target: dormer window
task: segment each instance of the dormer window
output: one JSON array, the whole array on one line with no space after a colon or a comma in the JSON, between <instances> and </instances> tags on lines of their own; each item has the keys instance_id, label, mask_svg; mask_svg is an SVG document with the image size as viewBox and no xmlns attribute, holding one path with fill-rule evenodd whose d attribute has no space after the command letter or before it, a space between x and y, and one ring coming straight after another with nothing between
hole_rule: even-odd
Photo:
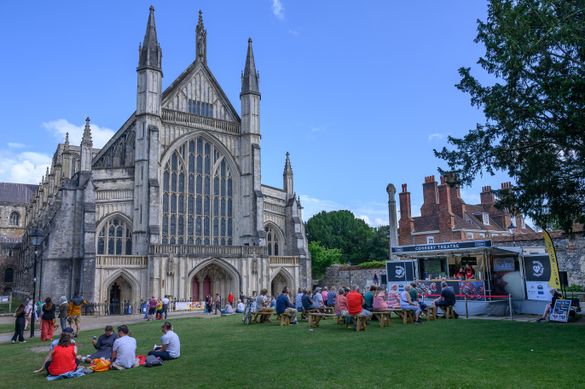
<instances>
[{"instance_id":1,"label":"dormer window","mask_svg":"<svg viewBox=\"0 0 585 389\"><path fill-rule=\"evenodd\" d=\"M482 215L482 223L485 225L490 225L489 213L483 212Z\"/></svg>"},{"instance_id":2,"label":"dormer window","mask_svg":"<svg viewBox=\"0 0 585 389\"><path fill-rule=\"evenodd\" d=\"M213 117L213 105L209 103L201 102L202 101L189 100L188 103L188 107L189 113L200 116L211 117Z\"/></svg>"},{"instance_id":3,"label":"dormer window","mask_svg":"<svg viewBox=\"0 0 585 389\"><path fill-rule=\"evenodd\" d=\"M433 236L427 236L426 239L427 244L433 244L435 243L434 238Z\"/></svg>"}]
</instances>

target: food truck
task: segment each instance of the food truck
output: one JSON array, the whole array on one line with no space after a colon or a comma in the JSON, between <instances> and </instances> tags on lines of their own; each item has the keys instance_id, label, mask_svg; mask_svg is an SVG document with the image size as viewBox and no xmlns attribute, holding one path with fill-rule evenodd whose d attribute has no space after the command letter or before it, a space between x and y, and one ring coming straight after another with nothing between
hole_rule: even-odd
<instances>
[{"instance_id":1,"label":"food truck","mask_svg":"<svg viewBox=\"0 0 585 389\"><path fill-rule=\"evenodd\" d=\"M499 315L510 314L510 306L514 313L528 313L541 314L551 298L548 284L550 277L550 263L544 247L535 247L525 248L514 246L495 246L490 239L401 246L392 247L392 260L387 262L386 270L387 276L387 287L389 291L393 288L401 291L406 284L415 281L422 291L427 301L439 297L441 290L441 283L446 282L453 290L457 297L456 311L473 315Z\"/></svg>"}]
</instances>

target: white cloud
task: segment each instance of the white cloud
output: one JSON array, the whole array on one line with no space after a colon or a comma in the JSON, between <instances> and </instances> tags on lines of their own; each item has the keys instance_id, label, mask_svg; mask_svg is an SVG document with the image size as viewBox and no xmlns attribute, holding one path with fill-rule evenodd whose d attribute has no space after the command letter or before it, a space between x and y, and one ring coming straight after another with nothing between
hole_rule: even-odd
<instances>
[{"instance_id":1,"label":"white cloud","mask_svg":"<svg viewBox=\"0 0 585 389\"><path fill-rule=\"evenodd\" d=\"M300 35L300 31L294 29L290 29L289 28L288 33L294 36L296 36Z\"/></svg>"},{"instance_id":2,"label":"white cloud","mask_svg":"<svg viewBox=\"0 0 585 389\"><path fill-rule=\"evenodd\" d=\"M363 220L369 225L373 227L388 225L388 212L386 204L372 202L358 205L353 207L338 203L334 201L320 199L305 195L300 195L303 208L303 219L306 221L314 215L322 211L350 210L358 218Z\"/></svg>"},{"instance_id":3,"label":"white cloud","mask_svg":"<svg viewBox=\"0 0 585 389\"><path fill-rule=\"evenodd\" d=\"M281 0L272 0L272 11L275 16L279 19L284 19L284 7Z\"/></svg>"},{"instance_id":4,"label":"white cloud","mask_svg":"<svg viewBox=\"0 0 585 389\"><path fill-rule=\"evenodd\" d=\"M63 142L66 133L69 133L70 144L75 145L80 145L85 123L78 125L74 124L65 119L58 119L53 121L45 122L42 124L44 128L50 131L56 138L59 142ZM91 123L91 128L93 144L94 148L102 148L110 139L114 135L115 131L108 128L102 127L94 123Z\"/></svg>"},{"instance_id":5,"label":"white cloud","mask_svg":"<svg viewBox=\"0 0 585 389\"><path fill-rule=\"evenodd\" d=\"M428 136L428 141L442 140L442 139L446 138L447 135L442 133L433 133Z\"/></svg>"},{"instance_id":6,"label":"white cloud","mask_svg":"<svg viewBox=\"0 0 585 389\"><path fill-rule=\"evenodd\" d=\"M45 173L48 166L50 166L52 159L49 155L30 151L16 152L10 149L0 150L0 181L35 184L38 184Z\"/></svg>"},{"instance_id":7,"label":"white cloud","mask_svg":"<svg viewBox=\"0 0 585 389\"><path fill-rule=\"evenodd\" d=\"M27 146L21 143L13 142L8 142L7 144L10 149L20 149L25 147Z\"/></svg>"}]
</instances>

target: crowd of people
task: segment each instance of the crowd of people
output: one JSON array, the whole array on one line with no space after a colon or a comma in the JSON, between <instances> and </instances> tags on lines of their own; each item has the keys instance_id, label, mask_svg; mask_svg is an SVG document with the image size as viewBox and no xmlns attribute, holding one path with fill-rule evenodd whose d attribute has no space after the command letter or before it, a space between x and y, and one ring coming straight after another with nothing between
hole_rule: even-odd
<instances>
[{"instance_id":1,"label":"crowd of people","mask_svg":"<svg viewBox=\"0 0 585 389\"><path fill-rule=\"evenodd\" d=\"M77 371L82 363L90 364L83 370L86 374L90 371L101 371L110 369L121 370L133 368L145 363L148 357L136 355L137 341L131 334L127 325L119 325L115 333L112 325L106 325L103 334L98 337L93 337L91 343L95 350L92 354L83 356L79 355L75 339L73 327L64 327L59 337L51 342L49 351L41 368L35 372L46 371L49 376L61 376ZM166 361L180 358L180 338L173 330L170 322L165 321L161 328L162 333L160 345L156 345L147 355Z\"/></svg>"}]
</instances>

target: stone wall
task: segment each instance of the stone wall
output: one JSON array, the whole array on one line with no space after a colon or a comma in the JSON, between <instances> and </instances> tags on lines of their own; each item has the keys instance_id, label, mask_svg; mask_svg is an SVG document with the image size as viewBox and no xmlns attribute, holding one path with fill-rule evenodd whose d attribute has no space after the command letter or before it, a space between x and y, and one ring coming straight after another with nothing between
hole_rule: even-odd
<instances>
[{"instance_id":1,"label":"stone wall","mask_svg":"<svg viewBox=\"0 0 585 389\"><path fill-rule=\"evenodd\" d=\"M375 274L379 275L377 280L381 281L381 274L385 274L385 268L369 269L363 269L356 266L334 265L327 268L325 275L319 283L319 286L326 286L329 288L339 289L341 287L349 287L353 285L357 285L361 288L363 288L367 285L372 283Z\"/></svg>"}]
</instances>

